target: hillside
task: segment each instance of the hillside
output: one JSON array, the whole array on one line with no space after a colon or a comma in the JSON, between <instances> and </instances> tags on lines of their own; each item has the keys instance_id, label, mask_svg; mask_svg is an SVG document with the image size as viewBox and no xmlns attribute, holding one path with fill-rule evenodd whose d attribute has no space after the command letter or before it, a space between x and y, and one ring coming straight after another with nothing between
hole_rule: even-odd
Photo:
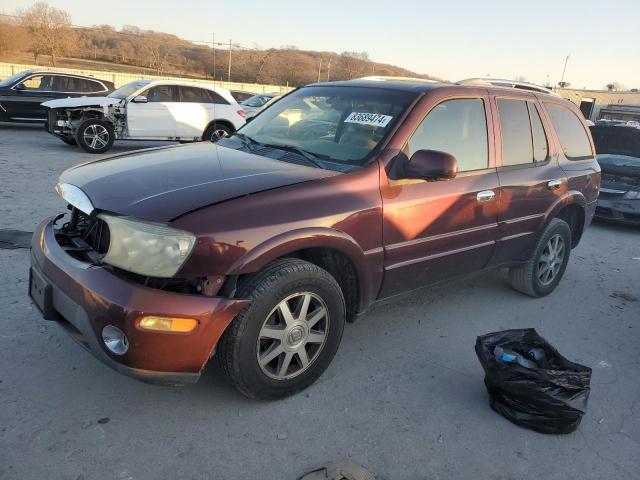
<instances>
[{"instance_id":1,"label":"hillside","mask_svg":"<svg viewBox=\"0 0 640 480\"><path fill-rule=\"evenodd\" d=\"M45 46L38 46L23 18L0 15L0 61L33 63L50 66L54 63L58 66L139 72L207 78L212 78L215 58L215 79L227 80L229 76L229 49L216 44L215 52L210 45L201 45L190 42L171 34L140 29L134 26L126 26L119 30L107 25L94 26L89 28L69 26L64 32L65 40L56 51L54 59ZM266 49L249 49L233 44L231 55L231 80L236 82L259 83L296 86L322 80L342 80L371 75L407 76L427 78L434 78L427 75L421 75L403 68L371 61L366 52L325 52L300 50L294 47Z\"/></svg>"}]
</instances>

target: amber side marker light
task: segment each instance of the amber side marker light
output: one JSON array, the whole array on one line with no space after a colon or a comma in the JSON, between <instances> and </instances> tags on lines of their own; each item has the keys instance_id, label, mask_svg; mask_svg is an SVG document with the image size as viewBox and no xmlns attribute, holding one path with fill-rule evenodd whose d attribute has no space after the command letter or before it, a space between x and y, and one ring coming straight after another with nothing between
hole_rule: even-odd
<instances>
[{"instance_id":1,"label":"amber side marker light","mask_svg":"<svg viewBox=\"0 0 640 480\"><path fill-rule=\"evenodd\" d=\"M162 317L156 316L145 316L140 320L139 325L141 329L148 330L181 333L187 333L193 331L196 327L198 323L197 319L183 318Z\"/></svg>"}]
</instances>

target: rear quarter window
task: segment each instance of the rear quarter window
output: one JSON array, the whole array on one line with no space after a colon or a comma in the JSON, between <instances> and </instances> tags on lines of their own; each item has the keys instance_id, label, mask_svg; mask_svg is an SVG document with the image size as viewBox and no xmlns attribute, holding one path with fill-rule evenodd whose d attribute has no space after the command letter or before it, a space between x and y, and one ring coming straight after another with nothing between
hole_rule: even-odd
<instances>
[{"instance_id":1,"label":"rear quarter window","mask_svg":"<svg viewBox=\"0 0 640 480\"><path fill-rule=\"evenodd\" d=\"M567 158L571 160L577 160L589 158L593 156L591 145L587 133L583 124L576 114L567 108L556 105L552 105L547 103L546 106L557 134L564 153Z\"/></svg>"}]
</instances>

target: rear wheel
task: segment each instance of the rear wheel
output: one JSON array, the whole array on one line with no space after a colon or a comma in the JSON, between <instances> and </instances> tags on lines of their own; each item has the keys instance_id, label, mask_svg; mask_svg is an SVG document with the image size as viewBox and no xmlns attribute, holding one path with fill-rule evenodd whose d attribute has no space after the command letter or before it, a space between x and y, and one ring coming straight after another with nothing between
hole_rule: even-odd
<instances>
[{"instance_id":1,"label":"rear wheel","mask_svg":"<svg viewBox=\"0 0 640 480\"><path fill-rule=\"evenodd\" d=\"M238 298L251 298L251 303L243 309L226 331L219 344L218 357L224 371L232 384L242 393L251 398L280 398L296 393L313 383L329 365L337 350L341 340L345 319L345 301L341 290L336 281L328 272L313 264L297 259L284 259L275 262L248 280L238 291Z\"/></svg>"},{"instance_id":2,"label":"rear wheel","mask_svg":"<svg viewBox=\"0 0 640 480\"><path fill-rule=\"evenodd\" d=\"M76 136L76 141L81 148L90 153L104 153L110 149L115 139L115 134L113 126L110 122L100 118L84 120L77 129Z\"/></svg>"},{"instance_id":3,"label":"rear wheel","mask_svg":"<svg viewBox=\"0 0 640 480\"><path fill-rule=\"evenodd\" d=\"M548 225L540 238L535 251L531 259L523 265L510 268L509 273L509 280L514 289L533 297L541 297L547 295L553 291L560 281L566 269L569 259L571 244L571 230L568 224L563 220L555 218Z\"/></svg>"},{"instance_id":4,"label":"rear wheel","mask_svg":"<svg viewBox=\"0 0 640 480\"><path fill-rule=\"evenodd\" d=\"M233 130L225 124L213 123L207 127L203 135L203 140L208 141L215 142L223 138L229 137L233 134Z\"/></svg>"}]
</instances>

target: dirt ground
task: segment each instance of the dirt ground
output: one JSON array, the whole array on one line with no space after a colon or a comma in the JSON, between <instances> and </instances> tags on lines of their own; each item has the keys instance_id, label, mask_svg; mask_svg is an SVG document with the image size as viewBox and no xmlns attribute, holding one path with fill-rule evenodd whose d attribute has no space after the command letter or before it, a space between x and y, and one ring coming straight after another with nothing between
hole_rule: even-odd
<instances>
[{"instance_id":1,"label":"dirt ground","mask_svg":"<svg viewBox=\"0 0 640 480\"><path fill-rule=\"evenodd\" d=\"M586 232L581 244L573 253L564 280L551 296L533 300L509 289L503 272L495 272L466 281L421 291L376 309L357 323L347 325L340 351L326 373L307 391L285 400L273 402L248 401L226 385L218 369L211 367L197 385L180 389L141 384L108 369L75 344L56 324L42 320L26 296L29 250L0 250L0 479L232 479L293 480L312 467L344 458L365 465L381 479L492 479L499 480L640 479L640 300L640 229L596 223ZM473 348L476 336L490 331L533 326L568 358L593 367L592 390L587 414L577 432L563 436L542 435L513 425L489 409L482 372ZM57 174L65 168L95 158L48 135L40 127L0 125L0 228L32 231L41 219L65 208L53 190ZM112 153L156 144L118 142Z\"/></svg>"}]
</instances>

